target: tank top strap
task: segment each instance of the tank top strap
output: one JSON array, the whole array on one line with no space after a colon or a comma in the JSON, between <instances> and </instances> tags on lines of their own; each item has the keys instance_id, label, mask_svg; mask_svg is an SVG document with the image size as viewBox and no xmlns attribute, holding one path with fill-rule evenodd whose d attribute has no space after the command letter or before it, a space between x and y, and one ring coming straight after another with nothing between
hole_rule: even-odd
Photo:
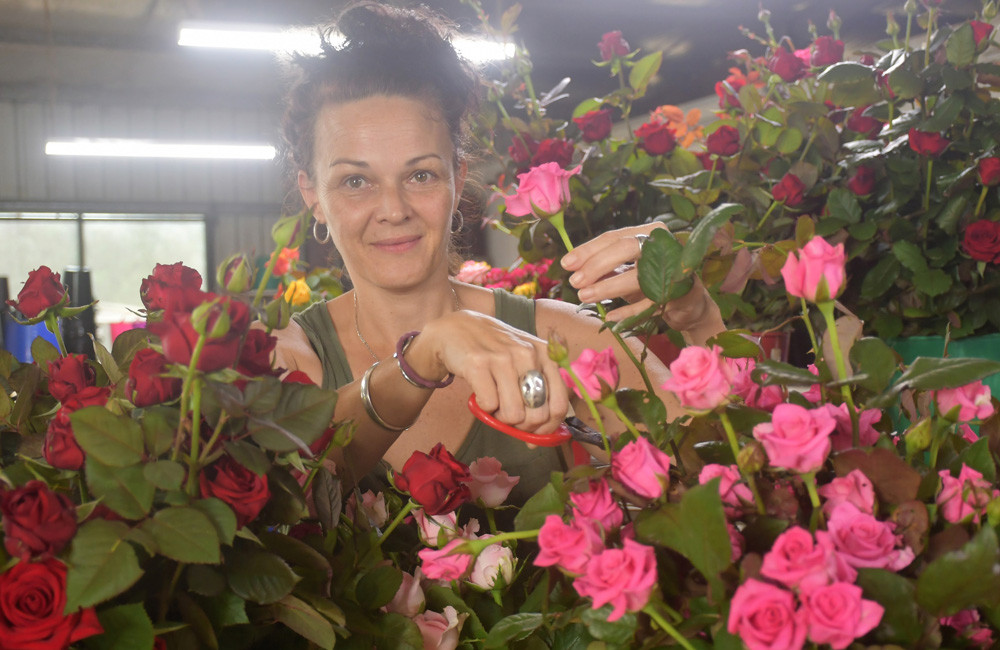
<instances>
[{"instance_id":1,"label":"tank top strap","mask_svg":"<svg viewBox=\"0 0 1000 650\"><path fill-rule=\"evenodd\" d=\"M323 374L322 388L336 389L353 381L352 373L342 346L325 302L312 305L292 317L302 328L321 362Z\"/></svg>"},{"instance_id":2,"label":"tank top strap","mask_svg":"<svg viewBox=\"0 0 1000 650\"><path fill-rule=\"evenodd\" d=\"M493 289L495 305L495 314L497 319L532 335L536 335L535 316L535 303L533 299L511 293L503 289L497 288Z\"/></svg>"}]
</instances>

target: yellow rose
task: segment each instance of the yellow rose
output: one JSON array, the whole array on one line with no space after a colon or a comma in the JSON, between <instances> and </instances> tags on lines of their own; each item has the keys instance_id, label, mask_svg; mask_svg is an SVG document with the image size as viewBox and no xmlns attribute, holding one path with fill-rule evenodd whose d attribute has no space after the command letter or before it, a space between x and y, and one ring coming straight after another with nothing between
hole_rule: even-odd
<instances>
[{"instance_id":1,"label":"yellow rose","mask_svg":"<svg viewBox=\"0 0 1000 650\"><path fill-rule=\"evenodd\" d=\"M535 296L538 290L538 285L536 281L530 281L516 286L513 290L514 294L531 298Z\"/></svg>"},{"instance_id":2,"label":"yellow rose","mask_svg":"<svg viewBox=\"0 0 1000 650\"><path fill-rule=\"evenodd\" d=\"M310 301L311 295L311 291L304 279L297 279L289 285L284 294L284 299L292 305L297 306L306 304Z\"/></svg>"}]
</instances>

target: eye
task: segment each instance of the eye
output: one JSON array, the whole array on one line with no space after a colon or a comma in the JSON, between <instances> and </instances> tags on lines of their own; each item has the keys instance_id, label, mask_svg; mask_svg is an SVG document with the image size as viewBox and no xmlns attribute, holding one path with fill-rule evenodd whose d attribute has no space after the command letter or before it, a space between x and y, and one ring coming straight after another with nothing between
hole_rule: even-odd
<instances>
[{"instance_id":1,"label":"eye","mask_svg":"<svg viewBox=\"0 0 1000 650\"><path fill-rule=\"evenodd\" d=\"M351 189L361 189L365 186L366 182L365 178L361 176L353 175L355 176L350 176L344 179L343 185Z\"/></svg>"},{"instance_id":2,"label":"eye","mask_svg":"<svg viewBox=\"0 0 1000 650\"><path fill-rule=\"evenodd\" d=\"M434 174L427 170L417 170L411 177L415 182L420 183L425 183L429 182L434 179Z\"/></svg>"}]
</instances>

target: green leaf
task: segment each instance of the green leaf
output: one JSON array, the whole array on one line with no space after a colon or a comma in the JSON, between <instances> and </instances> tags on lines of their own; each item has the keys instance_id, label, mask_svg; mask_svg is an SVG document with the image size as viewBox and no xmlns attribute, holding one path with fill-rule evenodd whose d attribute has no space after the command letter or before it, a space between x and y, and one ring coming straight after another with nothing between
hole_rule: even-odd
<instances>
[{"instance_id":1,"label":"green leaf","mask_svg":"<svg viewBox=\"0 0 1000 650\"><path fill-rule=\"evenodd\" d=\"M234 441L226 441L224 444L226 451L237 462L256 474L262 476L266 474L270 468L271 463L266 453L259 447L245 440L236 440Z\"/></svg>"},{"instance_id":2,"label":"green leaf","mask_svg":"<svg viewBox=\"0 0 1000 650\"><path fill-rule=\"evenodd\" d=\"M143 472L145 478L151 483L158 488L166 490L175 490L179 489L186 475L186 471L182 464L175 461L166 460L162 460L151 463L145 465Z\"/></svg>"},{"instance_id":3,"label":"green leaf","mask_svg":"<svg viewBox=\"0 0 1000 650\"><path fill-rule=\"evenodd\" d=\"M867 378L858 384L862 387L875 393L879 393L886 389L896 371L896 364L895 355L891 348L881 339L870 337L865 337L855 342L851 348L849 356L852 364L861 373L867 375Z\"/></svg>"},{"instance_id":4,"label":"green leaf","mask_svg":"<svg viewBox=\"0 0 1000 650\"><path fill-rule=\"evenodd\" d=\"M952 279L946 272L941 269L927 269L914 272L913 279L914 286L919 292L932 297L944 294L952 287Z\"/></svg>"},{"instance_id":5,"label":"green leaf","mask_svg":"<svg viewBox=\"0 0 1000 650\"><path fill-rule=\"evenodd\" d=\"M73 412L70 417L75 438L86 454L105 465L113 467L125 467L142 462L144 454L144 442L140 424L127 416L116 415L102 406L89 406Z\"/></svg>"},{"instance_id":6,"label":"green leaf","mask_svg":"<svg viewBox=\"0 0 1000 650\"><path fill-rule=\"evenodd\" d=\"M213 497L195 501L190 505L206 515L214 525L220 541L225 544L232 545L237 528L237 521L235 513L227 504L219 499Z\"/></svg>"},{"instance_id":7,"label":"green leaf","mask_svg":"<svg viewBox=\"0 0 1000 650\"><path fill-rule=\"evenodd\" d=\"M852 224L860 222L862 217L862 210L857 198L851 191L844 188L835 188L829 193L826 205L830 217Z\"/></svg>"},{"instance_id":8,"label":"green leaf","mask_svg":"<svg viewBox=\"0 0 1000 650\"><path fill-rule=\"evenodd\" d=\"M402 572L395 566L378 566L361 576L356 589L356 594L359 604L363 607L374 610L389 603L395 595L402 581Z\"/></svg>"},{"instance_id":9,"label":"green leaf","mask_svg":"<svg viewBox=\"0 0 1000 650\"><path fill-rule=\"evenodd\" d=\"M221 594L202 600L204 611L212 623L214 628L218 629L229 626L246 624L250 622L246 612L246 601L225 589ZM202 568L197 565L189 568L193 569Z\"/></svg>"},{"instance_id":10,"label":"green leaf","mask_svg":"<svg viewBox=\"0 0 1000 650\"><path fill-rule=\"evenodd\" d=\"M562 493L550 482L529 499L520 510L514 519L515 530L522 531L540 528L548 515L555 514L561 516L565 509L565 501L566 495Z\"/></svg>"},{"instance_id":11,"label":"green leaf","mask_svg":"<svg viewBox=\"0 0 1000 650\"><path fill-rule=\"evenodd\" d=\"M119 368L124 367L129 364L137 351L148 346L148 342L150 335L148 331L144 328L134 328L121 333L114 339L111 350L113 358Z\"/></svg>"},{"instance_id":12,"label":"green leaf","mask_svg":"<svg viewBox=\"0 0 1000 650\"><path fill-rule=\"evenodd\" d=\"M682 498L680 504L665 504L655 511L643 511L636 519L636 534L641 539L669 547L685 556L708 581L713 593L721 597L724 591L720 575L731 563L732 551L724 513L718 487L719 479L714 479L706 483L689 489Z\"/></svg>"},{"instance_id":13,"label":"green leaf","mask_svg":"<svg viewBox=\"0 0 1000 650\"><path fill-rule=\"evenodd\" d=\"M974 358L941 358L917 357L897 381L893 390L900 390L906 387L922 390L935 390L945 388L956 388L984 378L1000 371L1000 362Z\"/></svg>"},{"instance_id":14,"label":"green leaf","mask_svg":"<svg viewBox=\"0 0 1000 650\"><path fill-rule=\"evenodd\" d=\"M33 340L30 347L32 358L40 367L47 367L48 362L52 362L58 360L61 356L56 346L40 336Z\"/></svg>"},{"instance_id":15,"label":"green leaf","mask_svg":"<svg viewBox=\"0 0 1000 650\"><path fill-rule=\"evenodd\" d=\"M790 127L782 130L775 143L775 147L778 152L784 154L790 154L798 150L802 144L803 140L803 135L801 131L795 128Z\"/></svg>"},{"instance_id":16,"label":"green leaf","mask_svg":"<svg viewBox=\"0 0 1000 650\"><path fill-rule=\"evenodd\" d=\"M586 98L574 108L572 115L573 118L577 118L582 116L591 111L599 110L603 104L603 100L596 98Z\"/></svg>"},{"instance_id":17,"label":"green leaf","mask_svg":"<svg viewBox=\"0 0 1000 650\"><path fill-rule=\"evenodd\" d=\"M938 102L934 107L933 116L921 124L921 130L943 132L952 126L958 118L965 104L964 99L959 95L950 95L943 100Z\"/></svg>"},{"instance_id":18,"label":"green leaf","mask_svg":"<svg viewBox=\"0 0 1000 650\"><path fill-rule=\"evenodd\" d=\"M420 630L411 619L396 613L389 613L379 620L379 629L375 646L376 650L423 650L424 646Z\"/></svg>"},{"instance_id":19,"label":"green leaf","mask_svg":"<svg viewBox=\"0 0 1000 650\"><path fill-rule=\"evenodd\" d=\"M665 229L655 229L643 246L643 252L637 263L640 288L646 296L655 302L662 304L668 302L671 298L671 289L680 274L682 246L674 236Z\"/></svg>"},{"instance_id":20,"label":"green leaf","mask_svg":"<svg viewBox=\"0 0 1000 650\"><path fill-rule=\"evenodd\" d=\"M874 82L874 70L870 67L860 63L846 61L833 64L825 69L817 78L820 81L834 84L847 83Z\"/></svg>"},{"instance_id":21,"label":"green leaf","mask_svg":"<svg viewBox=\"0 0 1000 650\"><path fill-rule=\"evenodd\" d=\"M200 595L214 597L221 595L226 589L226 579L218 567L210 565L192 565L184 569L184 576L189 590Z\"/></svg>"},{"instance_id":22,"label":"green leaf","mask_svg":"<svg viewBox=\"0 0 1000 650\"><path fill-rule=\"evenodd\" d=\"M227 579L233 592L245 600L261 604L269 604L278 601L288 595L300 579L281 558L271 553L255 550L242 550L227 557L226 569Z\"/></svg>"},{"instance_id":23,"label":"green leaf","mask_svg":"<svg viewBox=\"0 0 1000 650\"><path fill-rule=\"evenodd\" d=\"M992 483L995 482L997 474L996 464L993 460L989 447L989 438L983 437L962 451L953 463L952 467L957 474L961 469L961 465L964 464L982 474L984 479Z\"/></svg>"},{"instance_id":24,"label":"green leaf","mask_svg":"<svg viewBox=\"0 0 1000 650\"><path fill-rule=\"evenodd\" d=\"M250 423L248 429L252 438L265 449L281 452L287 452L303 447L299 442L307 446L319 438L330 425L336 404L337 392L311 385L280 382L280 397L273 411L266 413L267 419L263 419L264 414Z\"/></svg>"},{"instance_id":25,"label":"green leaf","mask_svg":"<svg viewBox=\"0 0 1000 650\"><path fill-rule=\"evenodd\" d=\"M98 611L98 618L104 631L103 633L87 639L86 643L87 649L108 650L133 650L137 648L149 648L153 646L154 640L154 631L152 622L141 604L136 603L123 605Z\"/></svg>"},{"instance_id":26,"label":"green leaf","mask_svg":"<svg viewBox=\"0 0 1000 650\"><path fill-rule=\"evenodd\" d=\"M909 241L903 240L893 242L892 249L892 253L901 264L914 273L927 270L927 263L919 246Z\"/></svg>"},{"instance_id":27,"label":"green leaf","mask_svg":"<svg viewBox=\"0 0 1000 650\"><path fill-rule=\"evenodd\" d=\"M109 378L111 384L116 384L120 383L124 376L114 358L104 345L98 340L94 339L93 344L96 358Z\"/></svg>"},{"instance_id":28,"label":"green leaf","mask_svg":"<svg viewBox=\"0 0 1000 650\"><path fill-rule=\"evenodd\" d=\"M918 75L908 68L900 67L887 75L889 86L893 93L900 99L910 99L920 94L923 88L923 81Z\"/></svg>"},{"instance_id":29,"label":"green leaf","mask_svg":"<svg viewBox=\"0 0 1000 650\"><path fill-rule=\"evenodd\" d=\"M689 223L696 218L696 210L694 204L688 199L678 194L670 196L671 205L676 215L683 220Z\"/></svg>"},{"instance_id":30,"label":"green leaf","mask_svg":"<svg viewBox=\"0 0 1000 650\"><path fill-rule=\"evenodd\" d=\"M74 536L67 561L68 567L65 611L70 612L98 604L123 592L134 584L142 574L134 549L125 539L129 532L128 526L122 522L113 522L102 519L96 519L82 525Z\"/></svg>"},{"instance_id":31,"label":"green leaf","mask_svg":"<svg viewBox=\"0 0 1000 650\"><path fill-rule=\"evenodd\" d=\"M884 255L864 277L861 288L861 297L866 300L871 300L884 294L893 284L898 277L901 267L899 261L893 256Z\"/></svg>"},{"instance_id":32,"label":"green leaf","mask_svg":"<svg viewBox=\"0 0 1000 650\"><path fill-rule=\"evenodd\" d=\"M277 621L282 623L313 644L328 650L334 648L336 637L332 624L309 604L292 595L288 595L271 605L270 609Z\"/></svg>"},{"instance_id":33,"label":"green leaf","mask_svg":"<svg viewBox=\"0 0 1000 650\"><path fill-rule=\"evenodd\" d=\"M880 624L873 632L876 639L883 643L897 644L903 647L916 647L920 639L923 626L920 622L920 615L915 600L915 587L912 582L895 573L882 569L863 569L858 570L857 584L862 588L865 597L876 601L885 608Z\"/></svg>"},{"instance_id":34,"label":"green leaf","mask_svg":"<svg viewBox=\"0 0 1000 650\"><path fill-rule=\"evenodd\" d=\"M961 218L966 212L968 202L968 198L966 194L960 194L951 198L941 211L938 214L935 219L939 227L947 234L954 235L957 231L958 224Z\"/></svg>"},{"instance_id":35,"label":"green leaf","mask_svg":"<svg viewBox=\"0 0 1000 650\"><path fill-rule=\"evenodd\" d=\"M916 596L919 605L936 616L950 615L962 609L979 606L995 606L1000 604L1000 572L993 570L1000 562L1000 551L995 530L990 526L983 526L975 536L959 550L947 553L931 562L917 580Z\"/></svg>"},{"instance_id":36,"label":"green leaf","mask_svg":"<svg viewBox=\"0 0 1000 650\"><path fill-rule=\"evenodd\" d=\"M613 608L608 604L599 609L588 608L583 611L581 617L591 636L599 640L615 644L625 644L633 640L637 627L637 619L634 613L628 612L615 622L609 622L608 618Z\"/></svg>"},{"instance_id":37,"label":"green leaf","mask_svg":"<svg viewBox=\"0 0 1000 650\"><path fill-rule=\"evenodd\" d=\"M639 93L644 92L649 83L658 71L661 65L663 53L659 49L657 51L644 57L636 62L631 68L629 72L629 86Z\"/></svg>"},{"instance_id":38,"label":"green leaf","mask_svg":"<svg viewBox=\"0 0 1000 650\"><path fill-rule=\"evenodd\" d=\"M521 640L529 636L543 624L543 615L539 613L520 613L505 617L496 623L492 628L484 641L484 650L503 649L510 647L510 642Z\"/></svg>"},{"instance_id":39,"label":"green leaf","mask_svg":"<svg viewBox=\"0 0 1000 650\"><path fill-rule=\"evenodd\" d=\"M143 522L142 526L157 542L161 554L182 563L195 564L217 564L220 560L219 541L215 526L209 517L201 511L193 507L175 506L158 511L154 517Z\"/></svg>"},{"instance_id":40,"label":"green leaf","mask_svg":"<svg viewBox=\"0 0 1000 650\"><path fill-rule=\"evenodd\" d=\"M728 330L716 335L709 343L721 346L723 356L734 358L738 358L757 357L761 352L761 348L759 344L752 335L745 331Z\"/></svg>"},{"instance_id":41,"label":"green leaf","mask_svg":"<svg viewBox=\"0 0 1000 650\"><path fill-rule=\"evenodd\" d=\"M945 50L948 62L954 66L961 68L971 65L974 61L976 48L974 33L971 24L965 22L950 35L945 46Z\"/></svg>"},{"instance_id":42,"label":"green leaf","mask_svg":"<svg viewBox=\"0 0 1000 650\"><path fill-rule=\"evenodd\" d=\"M155 492L155 487L145 479L142 464L129 467L109 467L100 463L93 458L87 457L85 463L85 471L88 487L94 497L101 498L104 504L126 519L139 520L146 516L150 510Z\"/></svg>"},{"instance_id":43,"label":"green leaf","mask_svg":"<svg viewBox=\"0 0 1000 650\"><path fill-rule=\"evenodd\" d=\"M763 384L768 385L776 384L790 386L811 386L819 382L818 377L806 369L793 366L785 363L769 360L756 362L754 374L761 373L768 375Z\"/></svg>"},{"instance_id":44,"label":"green leaf","mask_svg":"<svg viewBox=\"0 0 1000 650\"><path fill-rule=\"evenodd\" d=\"M681 261L682 268L686 272L700 267L711 242L719 228L728 223L731 218L744 212L745 208L741 205L733 203L722 203L697 222L684 246Z\"/></svg>"},{"instance_id":45,"label":"green leaf","mask_svg":"<svg viewBox=\"0 0 1000 650\"><path fill-rule=\"evenodd\" d=\"M180 414L176 408L161 406L155 406L143 410L140 422L143 434L145 448L152 457L159 457L171 449L177 429Z\"/></svg>"}]
</instances>

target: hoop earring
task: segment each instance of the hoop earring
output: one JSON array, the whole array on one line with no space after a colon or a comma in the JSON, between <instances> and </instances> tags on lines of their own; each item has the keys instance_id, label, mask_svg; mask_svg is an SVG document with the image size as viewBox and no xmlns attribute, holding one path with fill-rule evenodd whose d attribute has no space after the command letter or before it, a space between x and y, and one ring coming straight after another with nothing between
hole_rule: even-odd
<instances>
[{"instance_id":1,"label":"hoop earring","mask_svg":"<svg viewBox=\"0 0 1000 650\"><path fill-rule=\"evenodd\" d=\"M464 225L464 217L461 211L456 209L452 221L452 225L454 226L454 220L456 215L458 219L458 226L451 229L450 234L454 235L458 233L463 229Z\"/></svg>"},{"instance_id":2,"label":"hoop earring","mask_svg":"<svg viewBox=\"0 0 1000 650\"><path fill-rule=\"evenodd\" d=\"M324 225L326 228L326 232L325 236L321 238L318 234L317 227L321 223L316 219L313 224L312 233L314 237L319 244L323 244L328 243L331 239L329 228Z\"/></svg>"}]
</instances>

